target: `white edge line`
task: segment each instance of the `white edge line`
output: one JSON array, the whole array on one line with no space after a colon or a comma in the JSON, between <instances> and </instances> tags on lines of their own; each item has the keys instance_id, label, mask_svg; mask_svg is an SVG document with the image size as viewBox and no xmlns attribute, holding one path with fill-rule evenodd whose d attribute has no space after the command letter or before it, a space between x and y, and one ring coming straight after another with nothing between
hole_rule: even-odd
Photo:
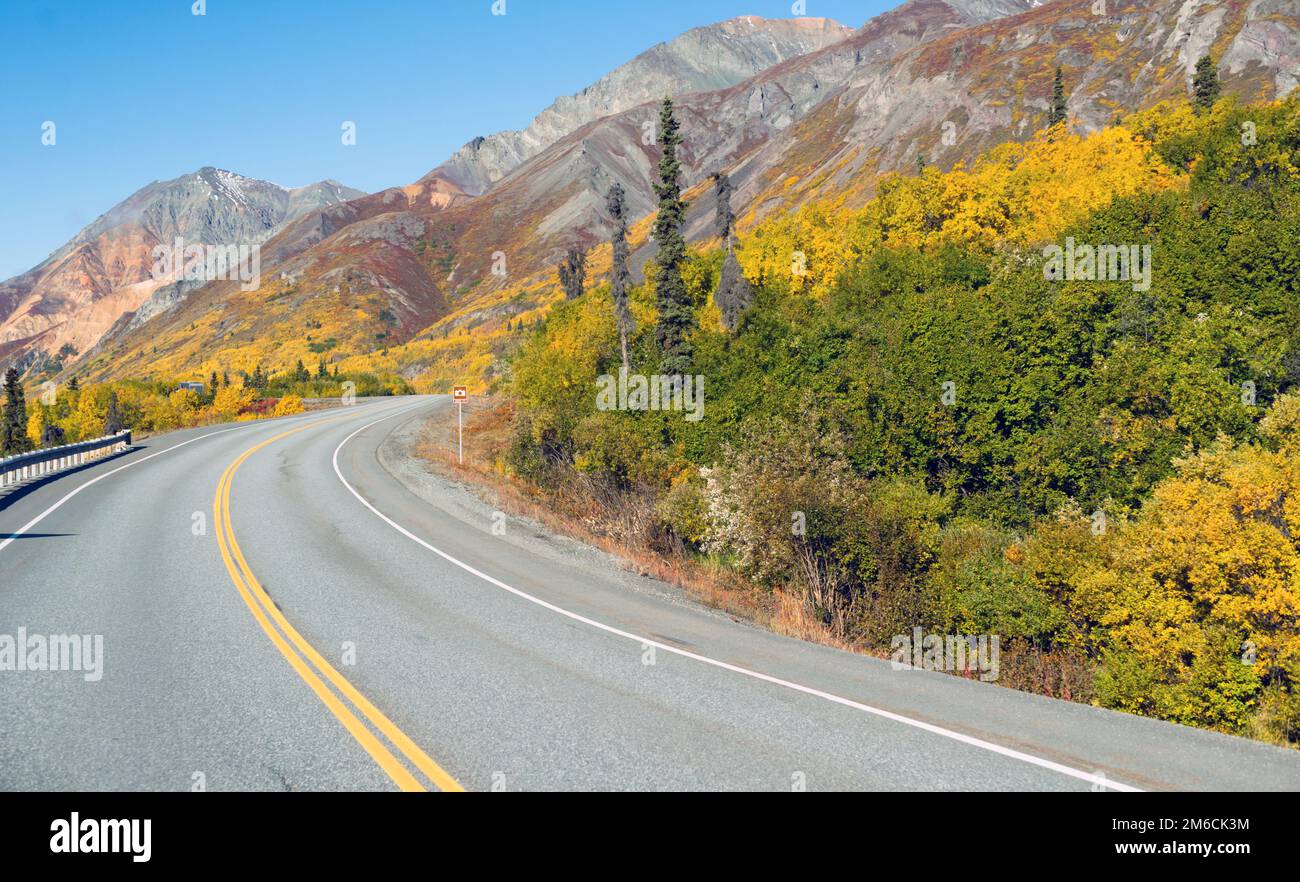
<instances>
[{"instance_id":1,"label":"white edge line","mask_svg":"<svg viewBox=\"0 0 1300 882\"><path fill-rule=\"evenodd\" d=\"M5 548L85 489L128 468L201 440L240 429L267 425L270 421L257 420L204 434L132 461L95 477L78 486L34 518L0 542L0 552ZM311 416L318 415L314 411Z\"/></svg>"},{"instance_id":2,"label":"white edge line","mask_svg":"<svg viewBox=\"0 0 1300 882\"><path fill-rule=\"evenodd\" d=\"M374 514L398 532L457 567L497 587L539 606L607 633L702 663L868 713L1001 755L1120 792L1144 792L1139 788L1108 779L1103 775L1091 773L939 726L766 674L711 658L610 626L570 611L513 587L461 561L428 543L388 517L363 497L342 475L338 459L340 451L356 435L376 424L416 409L412 407L373 421L353 431L335 449L332 460L335 474L346 489Z\"/></svg>"}]
</instances>

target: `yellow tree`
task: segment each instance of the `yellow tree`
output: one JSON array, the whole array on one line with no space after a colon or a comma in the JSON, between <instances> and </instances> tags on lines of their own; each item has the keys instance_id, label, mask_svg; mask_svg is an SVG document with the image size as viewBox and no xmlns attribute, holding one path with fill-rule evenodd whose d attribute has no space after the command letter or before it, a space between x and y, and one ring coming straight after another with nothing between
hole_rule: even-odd
<instances>
[{"instance_id":1,"label":"yellow tree","mask_svg":"<svg viewBox=\"0 0 1300 882\"><path fill-rule=\"evenodd\" d=\"M1262 425L1265 444L1240 444L1223 437L1209 449L1176 462L1176 473L1158 485L1137 519L1118 531L1108 563L1083 580L1075 600L1106 630L1111 651L1098 690L1106 703L1194 724L1238 731L1247 724L1264 686L1292 702L1300 685L1300 459L1295 448L1300 412L1300 395L1280 398Z\"/></svg>"},{"instance_id":2,"label":"yellow tree","mask_svg":"<svg viewBox=\"0 0 1300 882\"><path fill-rule=\"evenodd\" d=\"M289 394L283 397L278 401L274 410L274 416L278 417L303 413L305 409L301 396Z\"/></svg>"},{"instance_id":3,"label":"yellow tree","mask_svg":"<svg viewBox=\"0 0 1300 882\"><path fill-rule=\"evenodd\" d=\"M256 394L251 390L243 386L222 386L215 396L211 409L214 418L221 421L231 421L237 418L241 412L252 404L256 399Z\"/></svg>"},{"instance_id":4,"label":"yellow tree","mask_svg":"<svg viewBox=\"0 0 1300 882\"><path fill-rule=\"evenodd\" d=\"M34 402L30 412L26 431L29 438L34 446L40 447L47 422L45 407L39 402Z\"/></svg>"}]
</instances>

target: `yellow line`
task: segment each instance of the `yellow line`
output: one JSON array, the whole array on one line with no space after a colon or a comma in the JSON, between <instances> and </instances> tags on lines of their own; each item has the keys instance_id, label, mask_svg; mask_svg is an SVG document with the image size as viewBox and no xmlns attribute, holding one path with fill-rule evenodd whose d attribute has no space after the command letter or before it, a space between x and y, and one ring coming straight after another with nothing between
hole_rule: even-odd
<instances>
[{"instance_id":1,"label":"yellow line","mask_svg":"<svg viewBox=\"0 0 1300 882\"><path fill-rule=\"evenodd\" d=\"M373 734L328 688L291 648L265 617L267 612L298 650L348 698L391 743L442 791L463 791L463 787L435 762L316 651L284 617L251 571L235 538L230 516L230 493L235 473L251 455L274 442L327 421L322 420L279 434L248 449L230 464L221 478L213 506L218 541L224 561L237 588L259 624L288 661L322 701L402 790L425 790L420 783Z\"/></svg>"}]
</instances>

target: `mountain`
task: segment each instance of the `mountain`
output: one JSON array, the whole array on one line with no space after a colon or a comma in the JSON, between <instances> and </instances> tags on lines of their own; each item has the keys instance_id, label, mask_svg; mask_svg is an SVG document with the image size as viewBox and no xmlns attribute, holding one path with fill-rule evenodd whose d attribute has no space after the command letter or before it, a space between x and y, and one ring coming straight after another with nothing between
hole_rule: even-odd
<instances>
[{"instance_id":1,"label":"mountain","mask_svg":"<svg viewBox=\"0 0 1300 882\"><path fill-rule=\"evenodd\" d=\"M186 245L250 245L264 242L287 222L327 206L366 194L329 180L293 189L206 166L193 173L147 185L106 212L34 268L0 284L0 363L36 364L48 358L59 360L59 350L85 352L124 314L138 309L160 289L196 288L196 283L171 284L168 278L154 278L155 247L172 246L179 237Z\"/></svg>"},{"instance_id":2,"label":"mountain","mask_svg":"<svg viewBox=\"0 0 1300 882\"><path fill-rule=\"evenodd\" d=\"M728 88L776 64L841 41L852 33L852 29L823 18L768 20L753 16L745 16L690 30L673 40L653 47L576 94L559 99L541 113L522 131L506 131L472 140L422 180L444 180L466 194L477 196L559 139L593 121L666 96Z\"/></svg>"},{"instance_id":3,"label":"mountain","mask_svg":"<svg viewBox=\"0 0 1300 882\"><path fill-rule=\"evenodd\" d=\"M767 215L819 199L866 200L887 173L912 173L920 159L947 169L1005 141L1027 139L1045 124L1056 67L1064 69L1072 126L1091 131L1122 113L1188 93L1194 65L1208 51L1217 59L1225 92L1249 99L1277 97L1294 88L1300 54L1299 0L1108 0L1103 16L1091 0L911 0L837 41L782 60L733 85L673 94L683 134L683 180L691 200L687 232L695 242L710 239L711 198L699 198L715 171L729 171L742 231ZM520 318L535 319L554 298L553 267L568 246L598 246L610 233L603 197L614 180L623 184L633 217L654 211L653 174L659 148L642 136L657 118L659 97L630 89L622 99L607 97L614 74L579 95L564 124L499 135L492 148L472 143L416 183L307 213L280 230L263 249L265 289L249 294L226 282L207 285L143 327L110 333L83 367L96 377L131 373L144 363L161 372L282 367L298 359L363 357L364 364L399 368L412 377L451 358L459 372L490 373L505 329ZM653 254L644 222L632 225L637 267ZM594 251L589 280L607 268L607 249ZM733 22L709 28L712 37L742 26ZM789 34L788 24L743 19ZM602 106L621 108L582 123ZM681 47L673 53L641 56L687 58ZM578 127L540 146L568 124Z\"/></svg>"}]
</instances>

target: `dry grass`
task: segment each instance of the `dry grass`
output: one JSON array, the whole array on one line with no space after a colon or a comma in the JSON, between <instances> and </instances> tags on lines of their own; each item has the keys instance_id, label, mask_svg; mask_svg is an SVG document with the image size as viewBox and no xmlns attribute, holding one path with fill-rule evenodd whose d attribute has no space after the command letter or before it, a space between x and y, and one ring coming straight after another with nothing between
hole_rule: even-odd
<instances>
[{"instance_id":1,"label":"dry grass","mask_svg":"<svg viewBox=\"0 0 1300 882\"><path fill-rule=\"evenodd\" d=\"M454 417L442 424L429 426L415 451L442 476L463 483L490 506L513 515L532 518L554 532L594 546L622 560L629 571L673 585L703 604L721 611L735 619L752 622L784 635L852 651L865 651L835 638L795 595L781 590L768 591L750 584L729 570L700 559L667 541L653 529L654 511L647 499L613 491L592 480L565 481L562 489L551 493L506 475L503 463L515 414L512 403L500 397L478 397L464 405L464 464L457 464L457 432Z\"/></svg>"}]
</instances>

